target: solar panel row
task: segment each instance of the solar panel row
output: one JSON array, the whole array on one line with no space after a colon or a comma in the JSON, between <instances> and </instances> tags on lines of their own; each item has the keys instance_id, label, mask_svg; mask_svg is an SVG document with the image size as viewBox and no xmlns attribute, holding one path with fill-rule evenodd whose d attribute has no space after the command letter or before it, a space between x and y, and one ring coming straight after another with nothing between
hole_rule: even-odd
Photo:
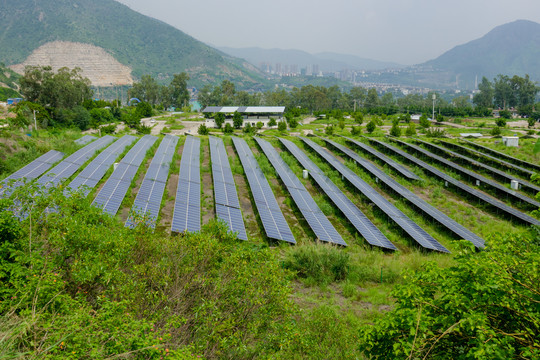
<instances>
[{"instance_id":1,"label":"solar panel row","mask_svg":"<svg viewBox=\"0 0 540 360\"><path fill-rule=\"evenodd\" d=\"M188 136L185 142L181 160L180 169L176 198L171 230L174 232L195 232L200 231L201 226L200 213L200 193L201 189L200 174L200 139L192 136Z\"/></svg>"},{"instance_id":2,"label":"solar panel row","mask_svg":"<svg viewBox=\"0 0 540 360\"><path fill-rule=\"evenodd\" d=\"M25 178L28 181L36 179L48 170L55 163L59 161L63 158L64 154L58 151L51 150L24 167L17 171L0 182L0 197L4 196L8 197L16 188L22 186ZM13 181L18 180L20 181Z\"/></svg>"},{"instance_id":3,"label":"solar panel row","mask_svg":"<svg viewBox=\"0 0 540 360\"><path fill-rule=\"evenodd\" d=\"M125 226L132 228L137 225L137 217L132 213L137 212L141 215L148 215L145 219L146 225L150 227L155 228L164 192L168 177L170 167L175 151L179 139L176 136L166 135L159 146L153 159L147 171L144 179L138 192L131 210L131 214L127 220Z\"/></svg>"},{"instance_id":4,"label":"solar panel row","mask_svg":"<svg viewBox=\"0 0 540 360\"><path fill-rule=\"evenodd\" d=\"M402 165L393 160L385 155L381 153L369 146L363 143L347 137L341 136L345 139L375 157L382 161L395 170L403 176L410 180L422 180L418 176L411 171L407 169Z\"/></svg>"},{"instance_id":5,"label":"solar panel row","mask_svg":"<svg viewBox=\"0 0 540 360\"><path fill-rule=\"evenodd\" d=\"M392 250L398 250L384 235L361 211L317 166L313 161L293 143L288 140L280 138L280 140L293 156L301 163L304 168L308 170L310 175L319 186L339 209L364 238L371 245Z\"/></svg>"},{"instance_id":6,"label":"solar panel row","mask_svg":"<svg viewBox=\"0 0 540 360\"><path fill-rule=\"evenodd\" d=\"M210 144L212 168L216 209L216 213L218 218L226 222L230 230L238 234L237 237L242 240L247 240L247 236L238 198L238 196L234 180L224 144L221 138L211 137L209 139Z\"/></svg>"},{"instance_id":7,"label":"solar panel row","mask_svg":"<svg viewBox=\"0 0 540 360\"><path fill-rule=\"evenodd\" d=\"M387 175L373 164L359 156L353 151L328 139L323 139L355 161L366 170L395 192L404 198L440 224L461 238L471 242L477 247L484 248L484 240L449 217L434 207L423 200L411 191Z\"/></svg>"},{"instance_id":8,"label":"solar panel row","mask_svg":"<svg viewBox=\"0 0 540 360\"><path fill-rule=\"evenodd\" d=\"M523 203L534 210L540 208L540 203L516 191L509 189L502 185L481 175L464 168L430 152L418 146L394 139L392 140L406 147L424 155L442 164L447 168L450 168L482 183L493 189L505 194L506 196Z\"/></svg>"},{"instance_id":9,"label":"solar panel row","mask_svg":"<svg viewBox=\"0 0 540 360\"><path fill-rule=\"evenodd\" d=\"M540 221L537 220L503 203L478 190L472 188L464 184L459 181L409 154L384 142L373 139L369 139L372 141L390 150L414 163L418 166L423 168L435 176L465 192L494 207L498 210L514 218L531 225L540 225Z\"/></svg>"},{"instance_id":10,"label":"solar panel row","mask_svg":"<svg viewBox=\"0 0 540 360\"><path fill-rule=\"evenodd\" d=\"M118 157L123 153L125 149L133 143L136 139L136 137L129 135L125 135L101 152L67 187L65 193L68 197L70 191L77 191L85 187L83 191L87 196L91 189L95 187L103 177L108 170L114 163Z\"/></svg>"},{"instance_id":11,"label":"solar panel row","mask_svg":"<svg viewBox=\"0 0 540 360\"><path fill-rule=\"evenodd\" d=\"M346 246L348 246L315 202L307 190L280 156L271 144L266 141L256 137L255 139L275 169L287 188L297 206L315 234L320 241L328 242Z\"/></svg>"},{"instance_id":12,"label":"solar panel row","mask_svg":"<svg viewBox=\"0 0 540 360\"><path fill-rule=\"evenodd\" d=\"M505 172L510 170L516 172L522 176L528 179L535 173L532 171L524 168L517 165L513 162L509 162L483 152L481 152L472 148L445 141L440 142L446 147L452 148L458 151L468 153L466 154L471 154L479 159L484 162L488 162L495 166L502 166Z\"/></svg>"},{"instance_id":13,"label":"solar panel row","mask_svg":"<svg viewBox=\"0 0 540 360\"><path fill-rule=\"evenodd\" d=\"M135 144L121 161L111 176L97 195L93 202L94 205L102 208L104 212L112 215L116 214L131 184L131 182L135 176L147 152L157 140L157 138L149 135L146 135Z\"/></svg>"},{"instance_id":14,"label":"solar panel row","mask_svg":"<svg viewBox=\"0 0 540 360\"><path fill-rule=\"evenodd\" d=\"M500 159L504 159L511 162L513 164L518 164L523 167L533 169L538 173L540 170L540 165L531 163L520 159L515 158L506 154L490 148L467 140L461 140L464 142L476 148L481 150L486 153L492 154Z\"/></svg>"},{"instance_id":15,"label":"solar panel row","mask_svg":"<svg viewBox=\"0 0 540 360\"><path fill-rule=\"evenodd\" d=\"M48 172L37 181L40 185L46 188L56 186L66 179L70 177L86 162L98 151L116 140L116 138L108 135L93 142L72 154L65 159L55 167Z\"/></svg>"},{"instance_id":16,"label":"solar panel row","mask_svg":"<svg viewBox=\"0 0 540 360\"><path fill-rule=\"evenodd\" d=\"M83 137L76 140L74 142L79 145L85 145L89 143L90 142L94 141L96 138L95 136L87 135L83 136Z\"/></svg>"},{"instance_id":17,"label":"solar panel row","mask_svg":"<svg viewBox=\"0 0 540 360\"><path fill-rule=\"evenodd\" d=\"M418 139L415 139L415 141L428 147L434 149L448 158L450 158L454 161L455 160L460 160L474 166L474 167L482 169L489 173L493 176L499 179L503 179L508 182L514 180L518 181L521 189L535 195L540 191L540 187L533 184L527 181L519 179L500 170L480 162L468 157L455 152L448 149L435 144Z\"/></svg>"},{"instance_id":18,"label":"solar panel row","mask_svg":"<svg viewBox=\"0 0 540 360\"><path fill-rule=\"evenodd\" d=\"M427 249L444 252L450 252L424 230L410 219L363 180L355 173L332 155L324 150L321 146L306 138L302 137L301 139L324 159L365 196L371 201L393 221L405 231L409 236L423 247Z\"/></svg>"},{"instance_id":19,"label":"solar panel row","mask_svg":"<svg viewBox=\"0 0 540 360\"><path fill-rule=\"evenodd\" d=\"M292 233L275 198L268 182L258 164L250 148L244 139L233 137L233 142L238 154L251 189L259 215L268 238L289 242L295 244L296 242Z\"/></svg>"}]
</instances>

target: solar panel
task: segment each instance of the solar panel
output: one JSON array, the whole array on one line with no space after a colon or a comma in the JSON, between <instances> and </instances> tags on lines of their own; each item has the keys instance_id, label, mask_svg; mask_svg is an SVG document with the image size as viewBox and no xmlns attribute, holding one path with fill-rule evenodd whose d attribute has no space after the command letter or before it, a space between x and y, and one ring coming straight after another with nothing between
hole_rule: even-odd
<instances>
[{"instance_id":1,"label":"solar panel","mask_svg":"<svg viewBox=\"0 0 540 360\"><path fill-rule=\"evenodd\" d=\"M464 184L450 176L407 153L386 143L370 138L370 141L374 142L394 152L426 170L435 176L480 200L485 202L506 214L525 223L533 225L540 225L539 221L505 204L497 200L478 190L472 188Z\"/></svg>"},{"instance_id":2,"label":"solar panel","mask_svg":"<svg viewBox=\"0 0 540 360\"><path fill-rule=\"evenodd\" d=\"M503 163L513 165L514 167L518 167L514 164L518 164L522 167L527 167L533 169L537 172L540 172L540 166L536 164L530 163L526 161L521 160L498 151L482 145L466 140L461 140L464 142L476 148L493 155L500 159L504 159L512 163L505 162ZM525 169L519 168L527 171L529 171ZM482 154L485 156L487 154Z\"/></svg>"},{"instance_id":3,"label":"solar panel","mask_svg":"<svg viewBox=\"0 0 540 360\"><path fill-rule=\"evenodd\" d=\"M83 191L87 196L91 189L95 187L103 177L108 170L114 163L118 157L123 153L125 149L133 143L136 139L136 137L130 135L126 135L121 138L105 149L68 185L65 192L66 196L69 196L69 189L74 190L79 190L83 185L89 187Z\"/></svg>"},{"instance_id":4,"label":"solar panel","mask_svg":"<svg viewBox=\"0 0 540 360\"><path fill-rule=\"evenodd\" d=\"M367 171L395 192L421 210L427 215L453 233L458 236L471 242L476 246L480 248L484 248L484 240L479 237L437 209L420 198L411 191L387 175L380 169L351 150L330 140L324 139L345 154L355 161Z\"/></svg>"},{"instance_id":5,"label":"solar panel","mask_svg":"<svg viewBox=\"0 0 540 360\"><path fill-rule=\"evenodd\" d=\"M237 151L253 195L258 213L268 238L289 242L295 244L296 242L292 233L275 198L268 182L261 170L250 148L244 139L233 137L233 142Z\"/></svg>"},{"instance_id":6,"label":"solar panel","mask_svg":"<svg viewBox=\"0 0 540 360\"><path fill-rule=\"evenodd\" d=\"M131 210L132 214L137 212L142 215L147 214L146 225L152 228L155 228L163 195L168 177L169 170L175 151L178 140L177 136L166 135L158 148L154 157L147 171L144 179L138 192ZM126 222L126 226L132 228L137 225L134 216L130 215Z\"/></svg>"},{"instance_id":7,"label":"solar panel","mask_svg":"<svg viewBox=\"0 0 540 360\"><path fill-rule=\"evenodd\" d=\"M422 180L417 175L392 159L381 153L366 144L344 136L341 136L345 139L375 157L382 161L395 170L400 174L406 178L410 180Z\"/></svg>"},{"instance_id":8,"label":"solar panel","mask_svg":"<svg viewBox=\"0 0 540 360\"><path fill-rule=\"evenodd\" d=\"M471 158L435 144L417 139L414 140L418 142L439 151L441 153L450 158L455 159L461 160L475 167L476 168L480 168L491 174L493 176L508 182L515 180L519 182L520 189L528 192L531 194L535 195L540 191L540 187L522 179L518 179L516 176L508 174L498 169L475 160ZM439 140L440 143L454 145L449 143Z\"/></svg>"},{"instance_id":9,"label":"solar panel","mask_svg":"<svg viewBox=\"0 0 540 360\"><path fill-rule=\"evenodd\" d=\"M308 170L311 177L345 216L364 238L371 245L392 250L398 250L361 211L317 166L314 162L293 143L288 140L280 138L280 140L296 159L301 163L304 168Z\"/></svg>"},{"instance_id":10,"label":"solar panel","mask_svg":"<svg viewBox=\"0 0 540 360\"><path fill-rule=\"evenodd\" d=\"M315 202L303 185L269 142L256 137L255 139L266 155L280 177L282 179L295 203L319 240L346 246L348 246Z\"/></svg>"},{"instance_id":11,"label":"solar panel","mask_svg":"<svg viewBox=\"0 0 540 360\"><path fill-rule=\"evenodd\" d=\"M201 190L200 171L200 139L196 138L192 136L188 136L184 145L180 167L180 174L178 184L174 211L171 229L174 232L193 232L200 231L201 226L200 211L200 194Z\"/></svg>"},{"instance_id":12,"label":"solar panel","mask_svg":"<svg viewBox=\"0 0 540 360\"><path fill-rule=\"evenodd\" d=\"M144 159L146 153L153 145L157 141L156 137L146 135L135 144L121 161L111 176L97 195L93 202L93 205L100 207L107 213L114 216L118 211L125 196L131 185L131 183L136 174L139 167ZM143 154L142 158L139 154Z\"/></svg>"},{"instance_id":13,"label":"solar panel","mask_svg":"<svg viewBox=\"0 0 540 360\"><path fill-rule=\"evenodd\" d=\"M95 136L87 135L84 136L74 141L76 144L81 145L85 145L95 140L96 138Z\"/></svg>"},{"instance_id":14,"label":"solar panel","mask_svg":"<svg viewBox=\"0 0 540 360\"><path fill-rule=\"evenodd\" d=\"M16 181L10 184L9 183L14 180L25 179L29 181L36 179L48 170L55 163L59 161L63 158L64 154L55 150L51 150L33 161L0 182L0 197L8 196L18 187L23 185L25 181Z\"/></svg>"},{"instance_id":15,"label":"solar panel","mask_svg":"<svg viewBox=\"0 0 540 360\"><path fill-rule=\"evenodd\" d=\"M364 181L355 173L336 158L314 142L301 136L302 140L333 167L356 188L408 234L414 240L424 248L444 252L450 252L430 235L398 209Z\"/></svg>"}]
</instances>

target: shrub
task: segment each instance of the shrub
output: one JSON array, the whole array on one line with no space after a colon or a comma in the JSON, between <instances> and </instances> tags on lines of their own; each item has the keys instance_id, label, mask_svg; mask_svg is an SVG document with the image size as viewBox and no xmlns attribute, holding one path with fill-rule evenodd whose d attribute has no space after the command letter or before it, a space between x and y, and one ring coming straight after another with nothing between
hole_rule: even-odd
<instances>
[{"instance_id":1,"label":"shrub","mask_svg":"<svg viewBox=\"0 0 540 360\"><path fill-rule=\"evenodd\" d=\"M198 129L198 134L201 135L208 135L209 133L209 129L203 124L201 124Z\"/></svg>"},{"instance_id":2,"label":"shrub","mask_svg":"<svg viewBox=\"0 0 540 360\"><path fill-rule=\"evenodd\" d=\"M427 116L425 115L427 114L422 114L419 120L419 124L421 127L426 129L430 127L431 125L430 121L429 121Z\"/></svg>"},{"instance_id":3,"label":"shrub","mask_svg":"<svg viewBox=\"0 0 540 360\"><path fill-rule=\"evenodd\" d=\"M437 123L441 123L445 121L445 117L441 114L437 114L436 117L436 119Z\"/></svg>"},{"instance_id":4,"label":"shrub","mask_svg":"<svg viewBox=\"0 0 540 360\"><path fill-rule=\"evenodd\" d=\"M355 112L354 114L353 112L353 117L355 121L359 124L362 124L363 122L363 114L360 112Z\"/></svg>"},{"instance_id":5,"label":"shrub","mask_svg":"<svg viewBox=\"0 0 540 360\"><path fill-rule=\"evenodd\" d=\"M390 135L396 137L400 137L401 135L401 129L397 124L393 124L393 125L390 130Z\"/></svg>"},{"instance_id":6,"label":"shrub","mask_svg":"<svg viewBox=\"0 0 540 360\"><path fill-rule=\"evenodd\" d=\"M501 117L497 119L496 120L495 122L498 127L504 128L506 125L506 119L502 117Z\"/></svg>"},{"instance_id":7,"label":"shrub","mask_svg":"<svg viewBox=\"0 0 540 360\"><path fill-rule=\"evenodd\" d=\"M334 131L334 127L333 125L329 125L327 126L326 126L325 130L325 134L330 136L333 135Z\"/></svg>"},{"instance_id":8,"label":"shrub","mask_svg":"<svg viewBox=\"0 0 540 360\"><path fill-rule=\"evenodd\" d=\"M446 133L445 129L439 128L441 129L435 128L429 128L431 129L426 129L426 136L434 138L438 138L445 137Z\"/></svg>"},{"instance_id":9,"label":"shrub","mask_svg":"<svg viewBox=\"0 0 540 360\"><path fill-rule=\"evenodd\" d=\"M510 111L508 110L502 110L499 112L499 116L504 119L511 119L512 117L512 115Z\"/></svg>"},{"instance_id":10,"label":"shrub","mask_svg":"<svg viewBox=\"0 0 540 360\"><path fill-rule=\"evenodd\" d=\"M377 126L373 120L371 121L367 124L366 129L368 133L372 133L376 130Z\"/></svg>"},{"instance_id":11,"label":"shrub","mask_svg":"<svg viewBox=\"0 0 540 360\"><path fill-rule=\"evenodd\" d=\"M415 136L417 135L416 128L415 124L412 122L410 122L408 127L407 127L405 131L405 135L410 137L411 136Z\"/></svg>"},{"instance_id":12,"label":"shrub","mask_svg":"<svg viewBox=\"0 0 540 360\"><path fill-rule=\"evenodd\" d=\"M276 126L277 124L276 119L274 118L270 118L269 123L268 121L268 126L271 127Z\"/></svg>"},{"instance_id":13,"label":"shrub","mask_svg":"<svg viewBox=\"0 0 540 360\"><path fill-rule=\"evenodd\" d=\"M221 129L223 124L225 121L225 115L222 113L217 113L214 115L214 119L216 126L216 128Z\"/></svg>"},{"instance_id":14,"label":"shrub","mask_svg":"<svg viewBox=\"0 0 540 360\"><path fill-rule=\"evenodd\" d=\"M502 131L501 132L501 128L499 126L495 126L497 127L492 128L490 132L490 135L495 136L500 136Z\"/></svg>"},{"instance_id":15,"label":"shrub","mask_svg":"<svg viewBox=\"0 0 540 360\"><path fill-rule=\"evenodd\" d=\"M342 131L345 127L345 122L344 120L340 120L338 124L339 127Z\"/></svg>"},{"instance_id":16,"label":"shrub","mask_svg":"<svg viewBox=\"0 0 540 360\"><path fill-rule=\"evenodd\" d=\"M287 130L287 124L285 120L283 120L278 123L278 130L281 132L283 132Z\"/></svg>"},{"instance_id":17,"label":"shrub","mask_svg":"<svg viewBox=\"0 0 540 360\"><path fill-rule=\"evenodd\" d=\"M360 135L362 130L361 126L353 126L351 130L351 134L354 136L356 136Z\"/></svg>"},{"instance_id":18,"label":"shrub","mask_svg":"<svg viewBox=\"0 0 540 360\"><path fill-rule=\"evenodd\" d=\"M233 127L230 123L226 123L222 130L224 132L222 133L228 134L232 134L234 132L234 128Z\"/></svg>"},{"instance_id":19,"label":"shrub","mask_svg":"<svg viewBox=\"0 0 540 360\"><path fill-rule=\"evenodd\" d=\"M295 128L298 126L298 120L295 118L291 118L288 122L289 127L294 129Z\"/></svg>"}]
</instances>

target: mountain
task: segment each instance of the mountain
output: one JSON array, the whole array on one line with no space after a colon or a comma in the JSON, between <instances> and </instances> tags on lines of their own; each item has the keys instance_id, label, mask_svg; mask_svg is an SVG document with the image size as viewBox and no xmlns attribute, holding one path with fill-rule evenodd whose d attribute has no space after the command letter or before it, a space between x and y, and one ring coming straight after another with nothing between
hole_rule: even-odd
<instances>
[{"instance_id":1,"label":"mountain","mask_svg":"<svg viewBox=\"0 0 540 360\"><path fill-rule=\"evenodd\" d=\"M333 53L329 52L314 54L299 50L289 49L291 50L277 49L264 49L256 47L242 48L218 47L218 49L232 56L244 59L256 66L262 63L270 64L272 67L279 63L283 65L297 65L298 69L309 66L318 65L320 71L327 72L334 72L347 69L354 70L376 70L388 68L398 68L403 67L403 65L362 58L357 56Z\"/></svg>"},{"instance_id":2,"label":"mountain","mask_svg":"<svg viewBox=\"0 0 540 360\"><path fill-rule=\"evenodd\" d=\"M8 65L22 64L30 57L27 63L32 63L33 59L49 59L59 64L67 56L66 62L70 65L77 56L89 59L82 63L82 67L99 73L104 64L94 64L105 56L98 55L100 51L107 52L117 63L118 71L125 71L125 67L130 68L132 77L139 78L144 74L150 74L164 82L171 78L173 74L186 71L191 75L193 85L219 82L225 78L237 83L239 87L251 88L260 86L263 77L254 67L208 46L177 29L160 21L143 15L132 10L128 7L113 0L22 0L14 1L0 0L0 61Z\"/></svg>"},{"instance_id":3,"label":"mountain","mask_svg":"<svg viewBox=\"0 0 540 360\"><path fill-rule=\"evenodd\" d=\"M2 64L0 62L0 101L5 102L8 98L13 97L20 97L18 90L18 86L17 82L19 75L7 68Z\"/></svg>"},{"instance_id":4,"label":"mountain","mask_svg":"<svg viewBox=\"0 0 540 360\"><path fill-rule=\"evenodd\" d=\"M479 82L484 75L491 80L498 74L515 75L523 76L528 73L533 80L540 81L540 23L524 20L519 20L495 28L483 37L465 44L457 46L435 59L419 65L424 68L431 68L442 76L441 81L455 83L457 79L460 88L473 88L477 75Z\"/></svg>"}]
</instances>

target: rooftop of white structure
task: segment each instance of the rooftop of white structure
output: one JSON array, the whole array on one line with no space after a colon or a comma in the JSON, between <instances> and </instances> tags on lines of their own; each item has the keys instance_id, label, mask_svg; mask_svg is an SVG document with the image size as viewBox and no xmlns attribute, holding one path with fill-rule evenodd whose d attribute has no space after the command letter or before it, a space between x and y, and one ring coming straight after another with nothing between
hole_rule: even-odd
<instances>
[{"instance_id":1,"label":"rooftop of white structure","mask_svg":"<svg viewBox=\"0 0 540 360\"><path fill-rule=\"evenodd\" d=\"M285 107L279 106L249 106L237 107L231 106L223 107L209 106L204 109L202 113L231 113L238 112L242 114L283 114L285 111Z\"/></svg>"}]
</instances>

